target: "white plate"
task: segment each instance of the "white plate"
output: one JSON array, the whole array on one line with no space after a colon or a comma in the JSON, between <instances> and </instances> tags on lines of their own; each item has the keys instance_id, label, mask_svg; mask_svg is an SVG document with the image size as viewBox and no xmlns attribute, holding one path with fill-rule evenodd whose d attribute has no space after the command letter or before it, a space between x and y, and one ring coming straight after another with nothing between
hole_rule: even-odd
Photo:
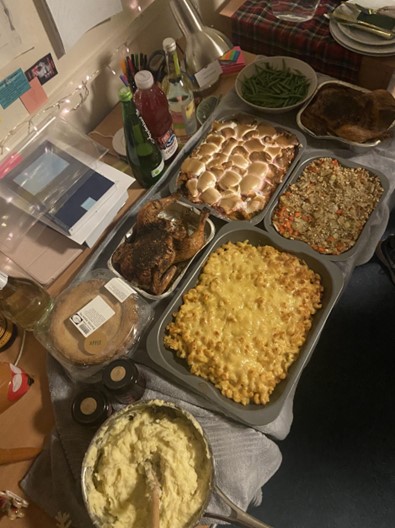
<instances>
[{"instance_id":1,"label":"white plate","mask_svg":"<svg viewBox=\"0 0 395 528\"><path fill-rule=\"evenodd\" d=\"M374 35L370 33L338 22L338 26L342 33L347 37L358 43L373 46L382 46L395 45L395 38L387 40ZM388 5L388 0L357 0L355 1L349 0L338 7L335 11L341 12L343 11L342 6L344 5L357 3L363 7L368 7L377 10Z\"/></svg>"},{"instance_id":2,"label":"white plate","mask_svg":"<svg viewBox=\"0 0 395 528\"><path fill-rule=\"evenodd\" d=\"M374 56L390 56L395 55L395 43L390 45L384 46L375 47L370 45L359 43L353 40L348 37L340 30L339 25L336 21L330 19L329 26L330 32L335 41L339 44L345 48L349 50L363 55Z\"/></svg>"},{"instance_id":3,"label":"white plate","mask_svg":"<svg viewBox=\"0 0 395 528\"><path fill-rule=\"evenodd\" d=\"M117 131L113 137L112 142L113 149L120 155L124 157L126 157L126 150L124 133L124 129L122 128Z\"/></svg>"}]
</instances>

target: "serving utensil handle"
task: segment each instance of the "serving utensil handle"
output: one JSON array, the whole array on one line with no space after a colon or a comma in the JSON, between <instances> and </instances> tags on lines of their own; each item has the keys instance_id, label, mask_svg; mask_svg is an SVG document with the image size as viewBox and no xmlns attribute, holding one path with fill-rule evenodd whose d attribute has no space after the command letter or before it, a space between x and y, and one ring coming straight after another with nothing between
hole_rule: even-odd
<instances>
[{"instance_id":1,"label":"serving utensil handle","mask_svg":"<svg viewBox=\"0 0 395 528\"><path fill-rule=\"evenodd\" d=\"M259 520L243 511L226 496L221 489L215 486L215 491L219 496L231 509L231 515L228 516L215 513L206 512L204 516L209 517L213 519L226 521L228 522L232 522L240 526L247 528L273 528L273 527Z\"/></svg>"},{"instance_id":2,"label":"serving utensil handle","mask_svg":"<svg viewBox=\"0 0 395 528\"><path fill-rule=\"evenodd\" d=\"M358 28L381 37L386 39L390 39L394 38L395 34L393 31L382 29L362 21L360 21L351 17L347 17L346 15L342 15L331 13L333 14L329 14L326 18L333 19L339 23Z\"/></svg>"}]
</instances>

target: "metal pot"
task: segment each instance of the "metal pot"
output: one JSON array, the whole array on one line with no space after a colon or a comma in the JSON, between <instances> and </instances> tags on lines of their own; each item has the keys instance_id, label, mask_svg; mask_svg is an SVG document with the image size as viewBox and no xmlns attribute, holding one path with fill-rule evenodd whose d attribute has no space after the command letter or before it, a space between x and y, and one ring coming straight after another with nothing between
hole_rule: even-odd
<instances>
[{"instance_id":1,"label":"metal pot","mask_svg":"<svg viewBox=\"0 0 395 528\"><path fill-rule=\"evenodd\" d=\"M82 492L85 505L90 516L95 526L102 528L101 521L93 512L89 503L87 490L89 481L91 480L94 473L94 467L88 461L91 457L91 451L100 447L105 440L107 432L111 429L115 422L126 415L131 416L135 415L149 408L158 410L176 418L186 421L193 429L207 454L207 460L210 469L209 474L209 480L204 500L201 507L191 519L187 528L192 528L196 526L203 517L234 523L247 528L271 528L271 527L246 513L233 503L215 483L215 463L209 442L205 434L197 420L188 412L172 403L159 400L151 400L127 406L110 417L99 429L92 440L85 455L82 466ZM212 492L215 492L231 510L231 514L228 516L206 511Z\"/></svg>"}]
</instances>

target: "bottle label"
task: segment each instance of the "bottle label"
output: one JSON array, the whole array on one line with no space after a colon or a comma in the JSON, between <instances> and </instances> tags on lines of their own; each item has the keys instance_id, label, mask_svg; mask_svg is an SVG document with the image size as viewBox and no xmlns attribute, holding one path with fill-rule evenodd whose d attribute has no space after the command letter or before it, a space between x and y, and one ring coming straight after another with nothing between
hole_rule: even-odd
<instances>
[{"instance_id":1,"label":"bottle label","mask_svg":"<svg viewBox=\"0 0 395 528\"><path fill-rule=\"evenodd\" d=\"M99 328L115 314L115 312L105 301L100 295L98 295L77 312L72 315L69 319L84 337L87 337Z\"/></svg>"},{"instance_id":2,"label":"bottle label","mask_svg":"<svg viewBox=\"0 0 395 528\"><path fill-rule=\"evenodd\" d=\"M162 159L160 164L154 169L151 171L151 175L152 177L156 177L156 176L160 175L164 168L164 160Z\"/></svg>"},{"instance_id":3,"label":"bottle label","mask_svg":"<svg viewBox=\"0 0 395 528\"><path fill-rule=\"evenodd\" d=\"M195 121L195 106L193 98L187 105L183 106L181 111L177 111L171 110L172 117L174 130L177 136L189 136L193 134L196 130Z\"/></svg>"},{"instance_id":4,"label":"bottle label","mask_svg":"<svg viewBox=\"0 0 395 528\"><path fill-rule=\"evenodd\" d=\"M13 323L4 317L0 314L0 349L5 348L12 338L13 336L13 331L14 327Z\"/></svg>"},{"instance_id":5,"label":"bottle label","mask_svg":"<svg viewBox=\"0 0 395 528\"><path fill-rule=\"evenodd\" d=\"M177 150L178 146L178 142L174 131L170 128L163 136L155 138L165 160L170 159Z\"/></svg>"},{"instance_id":6,"label":"bottle label","mask_svg":"<svg viewBox=\"0 0 395 528\"><path fill-rule=\"evenodd\" d=\"M148 140L153 141L154 141L150 132L144 120L141 115L141 114L137 108L136 106L136 114L138 117L142 126L144 129L148 137Z\"/></svg>"}]
</instances>

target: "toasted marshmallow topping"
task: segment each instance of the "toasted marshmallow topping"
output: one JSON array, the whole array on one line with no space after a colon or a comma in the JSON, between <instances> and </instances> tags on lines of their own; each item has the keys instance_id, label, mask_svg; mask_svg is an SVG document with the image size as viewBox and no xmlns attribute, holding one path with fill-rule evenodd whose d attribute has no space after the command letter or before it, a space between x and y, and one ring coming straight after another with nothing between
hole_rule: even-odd
<instances>
[{"instance_id":1,"label":"toasted marshmallow topping","mask_svg":"<svg viewBox=\"0 0 395 528\"><path fill-rule=\"evenodd\" d=\"M178 184L189 200L195 203L207 204L222 217L228 219L250 219L264 208L277 187L283 180L296 154L299 143L298 138L288 131L276 128L269 123L247 116L242 116L232 119L213 122L206 138L197 146L186 160L182 163L178 180Z\"/></svg>"}]
</instances>

